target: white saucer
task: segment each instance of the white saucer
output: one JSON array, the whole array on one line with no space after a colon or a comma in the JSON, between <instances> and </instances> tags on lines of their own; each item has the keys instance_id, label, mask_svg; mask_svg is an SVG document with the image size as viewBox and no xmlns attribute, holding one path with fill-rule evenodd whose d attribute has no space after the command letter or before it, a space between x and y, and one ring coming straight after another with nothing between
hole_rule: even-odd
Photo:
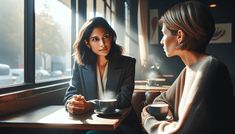
<instances>
[{"instance_id":1,"label":"white saucer","mask_svg":"<svg viewBox=\"0 0 235 134\"><path fill-rule=\"evenodd\" d=\"M121 112L121 110L119 109L115 109L114 111L106 112L99 111L95 110L93 111L97 114L104 115L108 115L117 114Z\"/></svg>"}]
</instances>

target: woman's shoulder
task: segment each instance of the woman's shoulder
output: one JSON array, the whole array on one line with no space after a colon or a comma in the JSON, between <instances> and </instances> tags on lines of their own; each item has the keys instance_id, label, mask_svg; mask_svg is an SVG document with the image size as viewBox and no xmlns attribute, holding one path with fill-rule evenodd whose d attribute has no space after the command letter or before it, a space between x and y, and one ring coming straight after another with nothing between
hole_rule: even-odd
<instances>
[{"instance_id":1,"label":"woman's shoulder","mask_svg":"<svg viewBox=\"0 0 235 134\"><path fill-rule=\"evenodd\" d=\"M210 60L212 65L214 66L212 67L222 67L227 68L225 64L225 63L222 62L222 61L215 57L211 56L210 55Z\"/></svg>"},{"instance_id":2,"label":"woman's shoulder","mask_svg":"<svg viewBox=\"0 0 235 134\"><path fill-rule=\"evenodd\" d=\"M111 61L111 63L116 65L121 66L133 65L134 66L136 62L136 59L130 56L122 55L120 57L116 59Z\"/></svg>"},{"instance_id":3,"label":"woman's shoulder","mask_svg":"<svg viewBox=\"0 0 235 134\"><path fill-rule=\"evenodd\" d=\"M119 59L122 61L136 62L136 59L133 57L125 55L121 55Z\"/></svg>"},{"instance_id":4,"label":"woman's shoulder","mask_svg":"<svg viewBox=\"0 0 235 134\"><path fill-rule=\"evenodd\" d=\"M218 58L214 57L211 56L206 68L207 68L206 71L210 72L210 74L216 75L214 74L219 74L220 71L222 74L228 74L229 76L229 72L228 68L225 63L224 63L220 60Z\"/></svg>"},{"instance_id":5,"label":"woman's shoulder","mask_svg":"<svg viewBox=\"0 0 235 134\"><path fill-rule=\"evenodd\" d=\"M80 63L79 63L76 61L74 61L74 66L75 70L77 68L85 68L87 65Z\"/></svg>"}]
</instances>

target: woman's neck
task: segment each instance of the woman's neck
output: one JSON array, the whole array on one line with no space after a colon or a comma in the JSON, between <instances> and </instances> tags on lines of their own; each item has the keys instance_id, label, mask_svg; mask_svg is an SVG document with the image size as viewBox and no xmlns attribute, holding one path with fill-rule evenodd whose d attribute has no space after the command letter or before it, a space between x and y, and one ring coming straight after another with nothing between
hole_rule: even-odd
<instances>
[{"instance_id":1,"label":"woman's neck","mask_svg":"<svg viewBox=\"0 0 235 134\"><path fill-rule=\"evenodd\" d=\"M185 65L188 66L190 66L196 63L197 63L207 56L209 56L207 54L203 53L199 53L188 51L184 51L184 54L183 52L181 56L180 54L180 57Z\"/></svg>"},{"instance_id":2,"label":"woman's neck","mask_svg":"<svg viewBox=\"0 0 235 134\"><path fill-rule=\"evenodd\" d=\"M106 65L108 61L103 55L102 57L100 56L98 57L97 58L97 64L99 67L103 67L106 66Z\"/></svg>"}]
</instances>

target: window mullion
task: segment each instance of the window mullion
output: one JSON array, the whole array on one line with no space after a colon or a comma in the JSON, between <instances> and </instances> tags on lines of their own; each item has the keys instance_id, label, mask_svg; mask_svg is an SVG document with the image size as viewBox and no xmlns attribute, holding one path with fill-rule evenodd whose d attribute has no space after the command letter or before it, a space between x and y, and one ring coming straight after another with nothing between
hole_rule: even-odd
<instances>
[{"instance_id":1,"label":"window mullion","mask_svg":"<svg viewBox=\"0 0 235 134\"><path fill-rule=\"evenodd\" d=\"M25 83L35 83L35 15L34 8L35 10L34 0L25 0L25 11L24 25L25 29L24 34L24 50L25 48L24 55L24 75L25 75L24 79Z\"/></svg>"}]
</instances>

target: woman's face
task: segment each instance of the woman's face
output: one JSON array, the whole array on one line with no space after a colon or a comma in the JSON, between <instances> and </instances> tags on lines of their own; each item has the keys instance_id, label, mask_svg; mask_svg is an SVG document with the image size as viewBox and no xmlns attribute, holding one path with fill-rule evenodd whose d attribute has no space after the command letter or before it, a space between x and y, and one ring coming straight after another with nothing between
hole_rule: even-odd
<instances>
[{"instance_id":1,"label":"woman's face","mask_svg":"<svg viewBox=\"0 0 235 134\"><path fill-rule=\"evenodd\" d=\"M111 35L102 27L98 27L94 28L88 40L89 41L86 41L87 46L92 49L93 52L98 56L107 56L110 51L111 47L111 43L112 39Z\"/></svg>"},{"instance_id":2,"label":"woman's face","mask_svg":"<svg viewBox=\"0 0 235 134\"><path fill-rule=\"evenodd\" d=\"M162 30L163 36L160 42L161 45L162 43L164 51L167 57L170 57L175 56L178 49L177 48L178 44L177 43L177 37L176 35L172 35L171 31L167 28L165 24L163 22L163 26L161 32Z\"/></svg>"}]
</instances>

